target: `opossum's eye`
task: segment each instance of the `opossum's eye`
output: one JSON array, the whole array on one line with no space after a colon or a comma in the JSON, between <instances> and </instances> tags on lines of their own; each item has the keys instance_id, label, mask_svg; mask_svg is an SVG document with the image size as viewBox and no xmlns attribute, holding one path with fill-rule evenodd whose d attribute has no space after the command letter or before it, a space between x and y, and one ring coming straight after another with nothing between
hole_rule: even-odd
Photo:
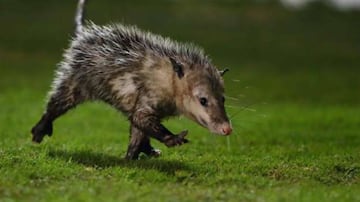
<instances>
[{"instance_id":1,"label":"opossum's eye","mask_svg":"<svg viewBox=\"0 0 360 202\"><path fill-rule=\"evenodd\" d=\"M222 97L222 101L224 104L225 100L225 97L223 95Z\"/></svg>"},{"instance_id":2,"label":"opossum's eye","mask_svg":"<svg viewBox=\"0 0 360 202\"><path fill-rule=\"evenodd\" d=\"M206 98L202 97L199 99L201 105L205 107L208 105L208 100Z\"/></svg>"}]
</instances>

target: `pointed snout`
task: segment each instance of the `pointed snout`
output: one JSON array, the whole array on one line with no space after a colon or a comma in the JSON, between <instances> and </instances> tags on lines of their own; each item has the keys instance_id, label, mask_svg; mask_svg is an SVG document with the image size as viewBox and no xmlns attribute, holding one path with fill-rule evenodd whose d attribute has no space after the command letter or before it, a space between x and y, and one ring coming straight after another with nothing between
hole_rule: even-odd
<instances>
[{"instance_id":1,"label":"pointed snout","mask_svg":"<svg viewBox=\"0 0 360 202\"><path fill-rule=\"evenodd\" d=\"M222 135L225 135L226 136L231 134L232 132L232 128L230 124L228 123L224 123L226 124L222 124L221 129L220 129L222 133Z\"/></svg>"}]
</instances>

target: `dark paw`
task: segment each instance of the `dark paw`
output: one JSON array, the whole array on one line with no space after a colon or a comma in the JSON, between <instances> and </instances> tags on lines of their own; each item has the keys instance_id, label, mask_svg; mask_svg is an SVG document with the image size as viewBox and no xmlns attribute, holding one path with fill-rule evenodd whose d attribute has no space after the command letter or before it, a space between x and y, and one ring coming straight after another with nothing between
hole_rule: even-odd
<instances>
[{"instance_id":1,"label":"dark paw","mask_svg":"<svg viewBox=\"0 0 360 202\"><path fill-rule=\"evenodd\" d=\"M33 127L31 131L31 132L33 136L32 139L32 141L37 143L41 143L45 135L51 136L52 134L52 124L44 124L40 123Z\"/></svg>"},{"instance_id":2,"label":"dark paw","mask_svg":"<svg viewBox=\"0 0 360 202\"><path fill-rule=\"evenodd\" d=\"M152 157L156 157L154 158L161 156L161 150L157 149L152 149L150 153L147 154L147 156Z\"/></svg>"},{"instance_id":3,"label":"dark paw","mask_svg":"<svg viewBox=\"0 0 360 202\"><path fill-rule=\"evenodd\" d=\"M43 139L44 136L38 135L33 135L32 140L33 142L37 143L41 143Z\"/></svg>"},{"instance_id":4,"label":"dark paw","mask_svg":"<svg viewBox=\"0 0 360 202\"><path fill-rule=\"evenodd\" d=\"M157 149L153 149L149 152L142 152L142 154L139 154L139 158L137 159L141 160L145 159L156 158L160 157L162 153L161 150Z\"/></svg>"},{"instance_id":5,"label":"dark paw","mask_svg":"<svg viewBox=\"0 0 360 202\"><path fill-rule=\"evenodd\" d=\"M183 131L176 135L167 136L164 141L164 144L168 147L172 147L181 145L188 142L188 141L189 140L185 139L185 137L188 133L188 132L187 130Z\"/></svg>"}]
</instances>

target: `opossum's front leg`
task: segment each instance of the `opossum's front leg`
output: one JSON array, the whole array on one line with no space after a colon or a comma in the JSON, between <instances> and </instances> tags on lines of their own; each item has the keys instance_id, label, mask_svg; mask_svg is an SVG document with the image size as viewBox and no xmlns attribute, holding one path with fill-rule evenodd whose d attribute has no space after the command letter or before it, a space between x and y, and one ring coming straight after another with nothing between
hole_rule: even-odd
<instances>
[{"instance_id":1,"label":"opossum's front leg","mask_svg":"<svg viewBox=\"0 0 360 202\"><path fill-rule=\"evenodd\" d=\"M156 115L155 115L150 112L145 111L143 110L144 111L139 111L137 112L133 115L131 120L133 125L142 130L145 134L150 136L164 143L166 146L171 147L179 145L181 145L188 142L188 140L184 138L187 134L187 131L183 131L176 135L175 135L162 125Z\"/></svg>"},{"instance_id":2,"label":"opossum's front leg","mask_svg":"<svg viewBox=\"0 0 360 202\"><path fill-rule=\"evenodd\" d=\"M189 131L185 130L175 135L167 136L163 139L165 140L163 141L166 146L171 147L181 145L185 143L188 143L188 141L189 140L185 139L185 136L189 133L187 132ZM163 127L166 129L164 126Z\"/></svg>"}]
</instances>

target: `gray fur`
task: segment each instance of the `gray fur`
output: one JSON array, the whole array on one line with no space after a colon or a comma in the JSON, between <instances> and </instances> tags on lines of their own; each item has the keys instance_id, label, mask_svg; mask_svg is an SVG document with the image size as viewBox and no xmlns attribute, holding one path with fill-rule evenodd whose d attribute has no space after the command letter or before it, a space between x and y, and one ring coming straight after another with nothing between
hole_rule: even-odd
<instances>
[{"instance_id":1,"label":"gray fur","mask_svg":"<svg viewBox=\"0 0 360 202\"><path fill-rule=\"evenodd\" d=\"M86 2L86 0L79 0L75 16L75 26L76 26L75 30L75 34L83 32L82 31L83 25L84 9Z\"/></svg>"},{"instance_id":2,"label":"gray fur","mask_svg":"<svg viewBox=\"0 0 360 202\"><path fill-rule=\"evenodd\" d=\"M208 71L211 80L215 81L220 79L216 69L211 65L208 57L204 54L203 50L191 44L181 44L166 38L146 32L140 30L134 26L127 27L119 24L106 26L99 26L90 22L82 29L84 30L73 38L69 49L65 50L64 59L59 65L53 85L53 89L49 96L56 94L65 82L79 92L79 102L87 100L101 100L109 103L128 115L133 111L132 107L127 103L118 103L125 100L130 99L131 95L124 95L120 100L111 89L111 84L108 82L117 78L125 83L130 82L136 85L137 90L149 91L146 86L153 85L143 79L151 75L143 75L142 68L162 68L159 61L167 61L171 58L175 58L191 67L208 67L199 71ZM146 60L152 60L154 64L145 67L142 63ZM129 78L132 81L124 81ZM216 85L219 82L211 82ZM153 97L150 95L151 99L158 99ZM144 71L151 72L151 69ZM160 102L156 100L155 103Z\"/></svg>"},{"instance_id":3,"label":"gray fur","mask_svg":"<svg viewBox=\"0 0 360 202\"><path fill-rule=\"evenodd\" d=\"M180 132L179 135L174 135L162 125L161 121L165 118L182 114L217 133L229 134L230 126L223 132L224 124L228 124L228 119L226 115L222 99L224 90L223 83L220 73L212 64L202 49L190 44L179 43L157 35L142 31L134 26L127 26L116 24L105 26L99 26L89 21L86 26L82 26L82 17L84 1L80 0L76 17L77 27L76 34L71 41L70 46L65 52L63 61L59 65L55 77L46 110L38 124L32 130L34 142L41 142L44 136L52 134L52 124L54 120L79 104L86 101L93 100L103 101L113 106L127 116L131 124L131 138L126 159L136 159L139 153L143 152L149 155L159 154L151 147L149 137L155 138L169 147L180 145L187 142L185 138L187 131ZM209 107L197 108L199 96L206 97L209 101Z\"/></svg>"}]
</instances>

